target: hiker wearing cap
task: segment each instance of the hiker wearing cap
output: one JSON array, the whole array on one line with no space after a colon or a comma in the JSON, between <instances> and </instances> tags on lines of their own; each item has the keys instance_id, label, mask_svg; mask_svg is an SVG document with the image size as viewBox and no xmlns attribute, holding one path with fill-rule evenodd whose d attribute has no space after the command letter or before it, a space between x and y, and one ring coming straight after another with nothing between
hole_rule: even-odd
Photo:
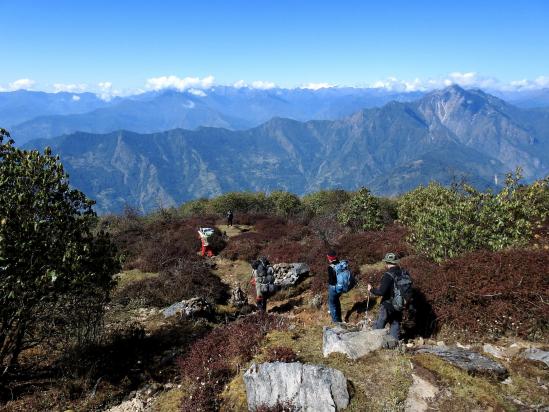
<instances>
[{"instance_id":1,"label":"hiker wearing cap","mask_svg":"<svg viewBox=\"0 0 549 412\"><path fill-rule=\"evenodd\" d=\"M398 340L400 331L400 326L402 319L402 312L411 297L412 283L410 276L407 271L400 267L399 260L395 253L387 253L383 259L386 264L387 271L383 275L379 288L373 288L371 284L367 285L368 291L373 294L382 297L380 309L378 318L374 326L375 329L383 329L388 322L390 325L390 333L394 338Z\"/></svg>"}]
</instances>

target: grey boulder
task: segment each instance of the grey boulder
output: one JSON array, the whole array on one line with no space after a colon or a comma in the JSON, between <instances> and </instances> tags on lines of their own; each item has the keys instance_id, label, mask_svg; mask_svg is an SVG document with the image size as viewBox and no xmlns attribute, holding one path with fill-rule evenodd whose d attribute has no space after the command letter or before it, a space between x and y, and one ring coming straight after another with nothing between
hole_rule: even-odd
<instances>
[{"instance_id":1,"label":"grey boulder","mask_svg":"<svg viewBox=\"0 0 549 412\"><path fill-rule=\"evenodd\" d=\"M237 308L240 308L244 306L248 303L248 298L246 293L241 289L240 284L236 283L231 292L231 296L230 301L231 305Z\"/></svg>"},{"instance_id":2,"label":"grey boulder","mask_svg":"<svg viewBox=\"0 0 549 412\"><path fill-rule=\"evenodd\" d=\"M379 349L390 349L398 346L398 341L390 335L386 329L368 330L362 330L353 327L340 325L342 326L324 327L323 336L323 354L325 358L332 352L342 353L355 360Z\"/></svg>"},{"instance_id":3,"label":"grey boulder","mask_svg":"<svg viewBox=\"0 0 549 412\"><path fill-rule=\"evenodd\" d=\"M491 359L476 352L457 347L427 345L419 347L414 351L417 353L425 353L434 355L463 370L472 375L482 375L491 376L503 380L508 376L508 372L505 367Z\"/></svg>"},{"instance_id":4,"label":"grey boulder","mask_svg":"<svg viewBox=\"0 0 549 412\"><path fill-rule=\"evenodd\" d=\"M260 407L273 407L279 404L288 403L298 410L305 412L329 412L342 410L349 405L349 394L347 388L347 381L342 372L335 369L319 365L304 364L299 362L287 363L279 362L254 364L244 373L244 380L246 388L248 407L251 412Z\"/></svg>"},{"instance_id":5,"label":"grey boulder","mask_svg":"<svg viewBox=\"0 0 549 412\"><path fill-rule=\"evenodd\" d=\"M275 279L274 283L278 286L283 287L292 286L296 284L301 278L310 272L310 269L308 265L304 263L278 263L273 265L273 270Z\"/></svg>"},{"instance_id":6,"label":"grey boulder","mask_svg":"<svg viewBox=\"0 0 549 412\"><path fill-rule=\"evenodd\" d=\"M522 355L525 358L529 360L545 363L544 364L549 367L549 352L534 348L530 348L530 349L525 350Z\"/></svg>"},{"instance_id":7,"label":"grey boulder","mask_svg":"<svg viewBox=\"0 0 549 412\"><path fill-rule=\"evenodd\" d=\"M213 314L214 310L213 306L203 298L199 297L196 297L173 304L170 306L161 310L161 312L166 318L171 317L177 315L184 317L205 317L209 316Z\"/></svg>"}]
</instances>

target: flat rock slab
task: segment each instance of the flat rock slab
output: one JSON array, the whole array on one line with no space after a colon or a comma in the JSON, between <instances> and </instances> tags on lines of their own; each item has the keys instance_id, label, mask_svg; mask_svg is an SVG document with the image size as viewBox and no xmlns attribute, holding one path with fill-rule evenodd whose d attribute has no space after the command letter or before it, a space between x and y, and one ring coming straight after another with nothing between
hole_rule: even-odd
<instances>
[{"instance_id":1,"label":"flat rock slab","mask_svg":"<svg viewBox=\"0 0 549 412\"><path fill-rule=\"evenodd\" d=\"M132 399L124 402L107 410L106 412L145 412L146 404L140 397L136 397Z\"/></svg>"},{"instance_id":2,"label":"flat rock slab","mask_svg":"<svg viewBox=\"0 0 549 412\"><path fill-rule=\"evenodd\" d=\"M214 310L212 306L203 298L197 297L198 298L193 298L172 304L172 305L160 311L167 318L173 316L178 315L186 317L203 316L208 316L212 314Z\"/></svg>"},{"instance_id":3,"label":"flat rock slab","mask_svg":"<svg viewBox=\"0 0 549 412\"><path fill-rule=\"evenodd\" d=\"M367 330L361 330L357 328L341 326L324 327L323 336L323 353L324 357L328 357L330 353L342 353L351 359L356 360L376 350L393 348L398 345L398 341L388 334L387 329Z\"/></svg>"},{"instance_id":4,"label":"flat rock slab","mask_svg":"<svg viewBox=\"0 0 549 412\"><path fill-rule=\"evenodd\" d=\"M466 371L472 375L485 375L494 377L503 380L508 376L508 372L506 368L500 364L476 352L457 347L426 345L415 349L415 353L426 353L434 355L457 367Z\"/></svg>"},{"instance_id":5,"label":"flat rock slab","mask_svg":"<svg viewBox=\"0 0 549 412\"><path fill-rule=\"evenodd\" d=\"M545 365L549 367L549 352L534 348L530 348L530 349L525 350L522 355L525 358L529 360L541 362L545 364Z\"/></svg>"},{"instance_id":6,"label":"flat rock slab","mask_svg":"<svg viewBox=\"0 0 549 412\"><path fill-rule=\"evenodd\" d=\"M302 412L330 412L342 410L349 405L349 394L347 388L347 381L342 372L338 370L320 365L313 365L296 362L290 363L275 362L271 363L254 364L244 373L244 380L246 388L248 407L251 412L261 406L272 407L287 402Z\"/></svg>"}]
</instances>

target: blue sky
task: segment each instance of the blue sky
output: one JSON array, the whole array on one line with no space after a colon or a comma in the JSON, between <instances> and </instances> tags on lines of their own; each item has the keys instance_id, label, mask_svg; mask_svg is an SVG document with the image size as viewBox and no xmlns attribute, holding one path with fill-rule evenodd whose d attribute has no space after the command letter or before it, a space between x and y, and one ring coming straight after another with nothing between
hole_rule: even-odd
<instances>
[{"instance_id":1,"label":"blue sky","mask_svg":"<svg viewBox=\"0 0 549 412\"><path fill-rule=\"evenodd\" d=\"M71 85L80 90L115 89L119 91L152 88L176 83L187 77L199 78L182 84L192 84L199 88L211 84L232 84L243 79L245 84L269 87L272 83L284 87L293 87L310 83L357 86L403 84L412 90L416 85L435 84L452 78L501 86L517 80L530 87L549 85L549 1L352 1L250 1L205 1L39 0L0 0L1 31L0 46L3 62L0 71L0 87L6 90L25 85L38 89L62 88Z\"/></svg>"}]
</instances>

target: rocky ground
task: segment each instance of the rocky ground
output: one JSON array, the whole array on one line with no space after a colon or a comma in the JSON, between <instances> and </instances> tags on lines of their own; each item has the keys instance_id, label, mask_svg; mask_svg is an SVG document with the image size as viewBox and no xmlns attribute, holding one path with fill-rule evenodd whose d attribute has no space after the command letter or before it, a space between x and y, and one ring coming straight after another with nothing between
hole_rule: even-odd
<instances>
[{"instance_id":1,"label":"rocky ground","mask_svg":"<svg viewBox=\"0 0 549 412\"><path fill-rule=\"evenodd\" d=\"M375 299L368 300L364 284L360 284L341 299L345 324L333 327L327 310L326 294L313 291L310 278L304 276L297 284L281 291L269 301L268 311L284 319L286 327L268 332L250 359L238 364L237 373L224 383L219 396L221 411L247 411L251 405L259 411L309 411L433 411L508 410L526 411L549 410L549 354L543 340L528 341L512 336L496 339L481 339L453 333L451 326L443 328L434 339L415 337L399 343L391 341L385 332L371 331L371 325L377 314L378 306ZM141 307L137 304L123 307L111 306L107 318L107 327L114 329L123 325L136 324L145 341L152 338L151 357L135 357L135 366L141 377L137 389L123 395L115 390L111 399L106 391L101 402L80 402L75 410L105 410L117 412L181 411L181 400L188 395L189 383L181 379L176 366L176 359L186 352L188 342L173 336L197 336L205 329L232 322L237 316L248 316L246 310L235 308L231 303L211 307L202 299L189 299L164 308ZM232 292L238 287L248 294L249 304L254 302L249 286L250 266L245 260L231 260L218 256L208 259L214 272ZM120 274L119 287L148 278L154 278L158 274L132 270ZM246 232L254 232L253 226L218 226L228 239ZM361 266L360 271L365 275L381 270L383 265L379 262ZM289 354L285 362L276 362L272 354L278 350ZM23 404L7 403L7 411L24 410ZM167 345L156 345L155 336L162 336ZM139 362L147 363L147 367L140 367Z\"/></svg>"},{"instance_id":2,"label":"rocky ground","mask_svg":"<svg viewBox=\"0 0 549 412\"><path fill-rule=\"evenodd\" d=\"M366 312L366 293L362 285L342 297L343 314L347 322L339 328L332 329L323 295L314 295L308 288L293 287L298 291L289 297L283 292L269 302L268 310L287 319L289 323L287 330L269 332L256 356L226 385L222 393L222 411L247 411L249 406L278 405L276 410L290 410L298 406L311 411L334 410L338 407L349 411L512 410L544 410L549 407L549 369L547 348L541 344L510 337L497 341L465 340L457 341L450 330L442 331L436 340L418 338L394 345L383 332L371 331L369 327L376 315L377 307L374 299ZM151 396L148 389L110 411L180 411L179 401L185 394L185 389L176 381ZM214 257L215 271L227 284L244 286L249 279L249 263ZM271 349L279 347L290 348L298 358L290 363L266 362ZM327 342L326 336L340 333L338 346ZM381 268L380 264L361 266L363 273ZM343 376L347 385L335 384L331 379L341 382ZM238 235L237 228L230 228L230 235ZM346 346L341 342L353 333ZM228 307L220 307L220 311L228 311ZM291 386L300 381L299 388ZM360 342L358 350L355 342Z\"/></svg>"}]
</instances>

